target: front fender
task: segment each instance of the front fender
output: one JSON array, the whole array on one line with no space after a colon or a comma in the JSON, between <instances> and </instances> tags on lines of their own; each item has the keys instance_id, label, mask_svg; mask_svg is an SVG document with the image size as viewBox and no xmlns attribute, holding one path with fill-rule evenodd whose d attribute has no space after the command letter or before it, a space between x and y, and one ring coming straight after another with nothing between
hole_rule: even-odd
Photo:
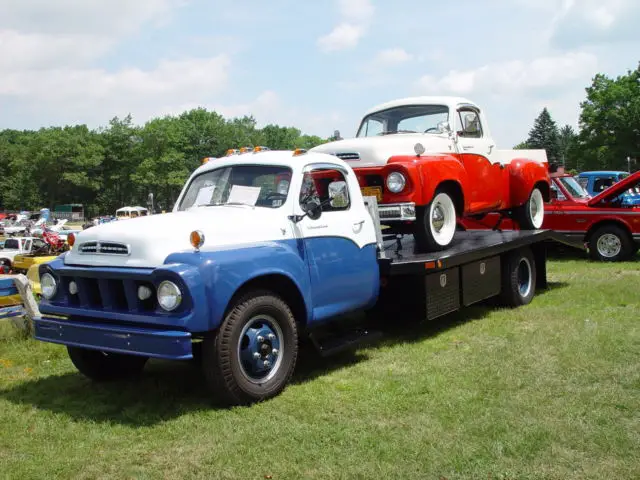
<instances>
[{"instance_id":1,"label":"front fender","mask_svg":"<svg viewBox=\"0 0 640 480\"><path fill-rule=\"evenodd\" d=\"M527 201L532 190L537 183L542 182L546 184L549 190L551 181L547 168L538 162L525 159L514 159L509 165L509 194L510 208L516 207L522 205ZM549 194L547 190L543 195Z\"/></svg>"},{"instance_id":2,"label":"front fender","mask_svg":"<svg viewBox=\"0 0 640 480\"><path fill-rule=\"evenodd\" d=\"M294 239L277 242L267 242L240 247L225 248L211 251L173 253L165 260L166 264L192 265L198 269L199 275L198 297L193 293L194 302L200 301L208 306L207 324L203 331L217 329L221 323L230 301L235 293L247 282L262 276L275 274L286 276L294 283L303 297L307 312L312 312L311 292L308 268L303 256L300 241Z\"/></svg>"}]
</instances>

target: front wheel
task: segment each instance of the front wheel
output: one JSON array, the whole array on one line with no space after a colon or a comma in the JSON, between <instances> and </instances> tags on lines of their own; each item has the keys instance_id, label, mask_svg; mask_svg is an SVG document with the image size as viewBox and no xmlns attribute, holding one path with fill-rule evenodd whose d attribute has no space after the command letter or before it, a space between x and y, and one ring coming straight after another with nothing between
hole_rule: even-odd
<instances>
[{"instance_id":1,"label":"front wheel","mask_svg":"<svg viewBox=\"0 0 640 480\"><path fill-rule=\"evenodd\" d=\"M634 245L633 240L626 230L617 225L604 225L596 230L591 236L588 243L590 256L595 260L606 261L622 261L632 256L634 251Z\"/></svg>"},{"instance_id":2,"label":"front wheel","mask_svg":"<svg viewBox=\"0 0 640 480\"><path fill-rule=\"evenodd\" d=\"M536 230L541 228L544 220L544 201L543 196L539 188L535 187L532 191L528 199L525 204L518 208L516 212L516 219L519 225L522 230Z\"/></svg>"},{"instance_id":3,"label":"front wheel","mask_svg":"<svg viewBox=\"0 0 640 480\"><path fill-rule=\"evenodd\" d=\"M219 329L202 342L202 367L209 388L219 402L228 405L248 404L274 397L284 390L293 373L297 357L298 341L296 322L288 305L280 298L268 292L253 292L239 299L231 309Z\"/></svg>"},{"instance_id":4,"label":"front wheel","mask_svg":"<svg viewBox=\"0 0 640 480\"><path fill-rule=\"evenodd\" d=\"M444 190L438 189L433 199L427 207L423 208L421 214L416 218L414 237L419 249L425 251L435 251L442 250L448 247L452 241L456 231L457 221L456 211L454 202L450 194Z\"/></svg>"},{"instance_id":5,"label":"front wheel","mask_svg":"<svg viewBox=\"0 0 640 480\"><path fill-rule=\"evenodd\" d=\"M76 368L84 375L96 381L116 380L134 376L140 373L143 369L149 357L142 356L112 353L95 350L68 346L67 348L69 357Z\"/></svg>"}]
</instances>

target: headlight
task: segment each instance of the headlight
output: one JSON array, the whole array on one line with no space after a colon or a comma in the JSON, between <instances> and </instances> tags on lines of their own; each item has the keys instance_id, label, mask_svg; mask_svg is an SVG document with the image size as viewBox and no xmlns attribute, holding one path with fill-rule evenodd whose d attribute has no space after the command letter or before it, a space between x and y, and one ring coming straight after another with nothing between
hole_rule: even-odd
<instances>
[{"instance_id":1,"label":"headlight","mask_svg":"<svg viewBox=\"0 0 640 480\"><path fill-rule=\"evenodd\" d=\"M41 289L42 294L45 298L49 300L55 296L57 289L57 284L55 278L49 273L44 273L40 279Z\"/></svg>"},{"instance_id":2,"label":"headlight","mask_svg":"<svg viewBox=\"0 0 640 480\"><path fill-rule=\"evenodd\" d=\"M401 192L404 188L406 184L406 179L401 173L397 172L393 172L387 176L386 184L388 189L393 193L397 193Z\"/></svg>"},{"instance_id":3,"label":"headlight","mask_svg":"<svg viewBox=\"0 0 640 480\"><path fill-rule=\"evenodd\" d=\"M159 304L164 310L169 311L175 310L181 304L182 295L178 286L172 282L168 281L164 281L160 283L157 292L157 299Z\"/></svg>"}]
</instances>

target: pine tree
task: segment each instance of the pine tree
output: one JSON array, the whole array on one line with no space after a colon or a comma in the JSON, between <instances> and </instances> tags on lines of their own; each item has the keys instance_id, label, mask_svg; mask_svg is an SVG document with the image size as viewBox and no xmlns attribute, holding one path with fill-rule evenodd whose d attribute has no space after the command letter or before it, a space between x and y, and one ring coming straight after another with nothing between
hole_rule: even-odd
<instances>
[{"instance_id":1,"label":"pine tree","mask_svg":"<svg viewBox=\"0 0 640 480\"><path fill-rule=\"evenodd\" d=\"M534 149L545 149L550 163L559 163L562 159L560 153L559 134L557 124L555 123L546 107L545 107L536 119L526 142L529 148Z\"/></svg>"}]
</instances>

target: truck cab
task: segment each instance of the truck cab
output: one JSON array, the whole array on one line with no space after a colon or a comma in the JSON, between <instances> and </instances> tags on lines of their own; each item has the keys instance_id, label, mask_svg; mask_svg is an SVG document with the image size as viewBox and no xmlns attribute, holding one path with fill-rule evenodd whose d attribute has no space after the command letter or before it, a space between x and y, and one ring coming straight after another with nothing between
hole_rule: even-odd
<instances>
[{"instance_id":1,"label":"truck cab","mask_svg":"<svg viewBox=\"0 0 640 480\"><path fill-rule=\"evenodd\" d=\"M544 201L549 199L549 180L545 150L504 150L496 148L484 110L470 100L458 97L411 97L381 104L366 112L361 121L355 138L340 140L314 147L311 151L333 154L347 162L354 168L364 195L376 195L382 221L395 233L413 233L418 245L425 251L437 251L448 247L454 239L456 220L461 217L482 214L493 211L511 215L526 229L537 229L541 227L544 215Z\"/></svg>"}]
</instances>

